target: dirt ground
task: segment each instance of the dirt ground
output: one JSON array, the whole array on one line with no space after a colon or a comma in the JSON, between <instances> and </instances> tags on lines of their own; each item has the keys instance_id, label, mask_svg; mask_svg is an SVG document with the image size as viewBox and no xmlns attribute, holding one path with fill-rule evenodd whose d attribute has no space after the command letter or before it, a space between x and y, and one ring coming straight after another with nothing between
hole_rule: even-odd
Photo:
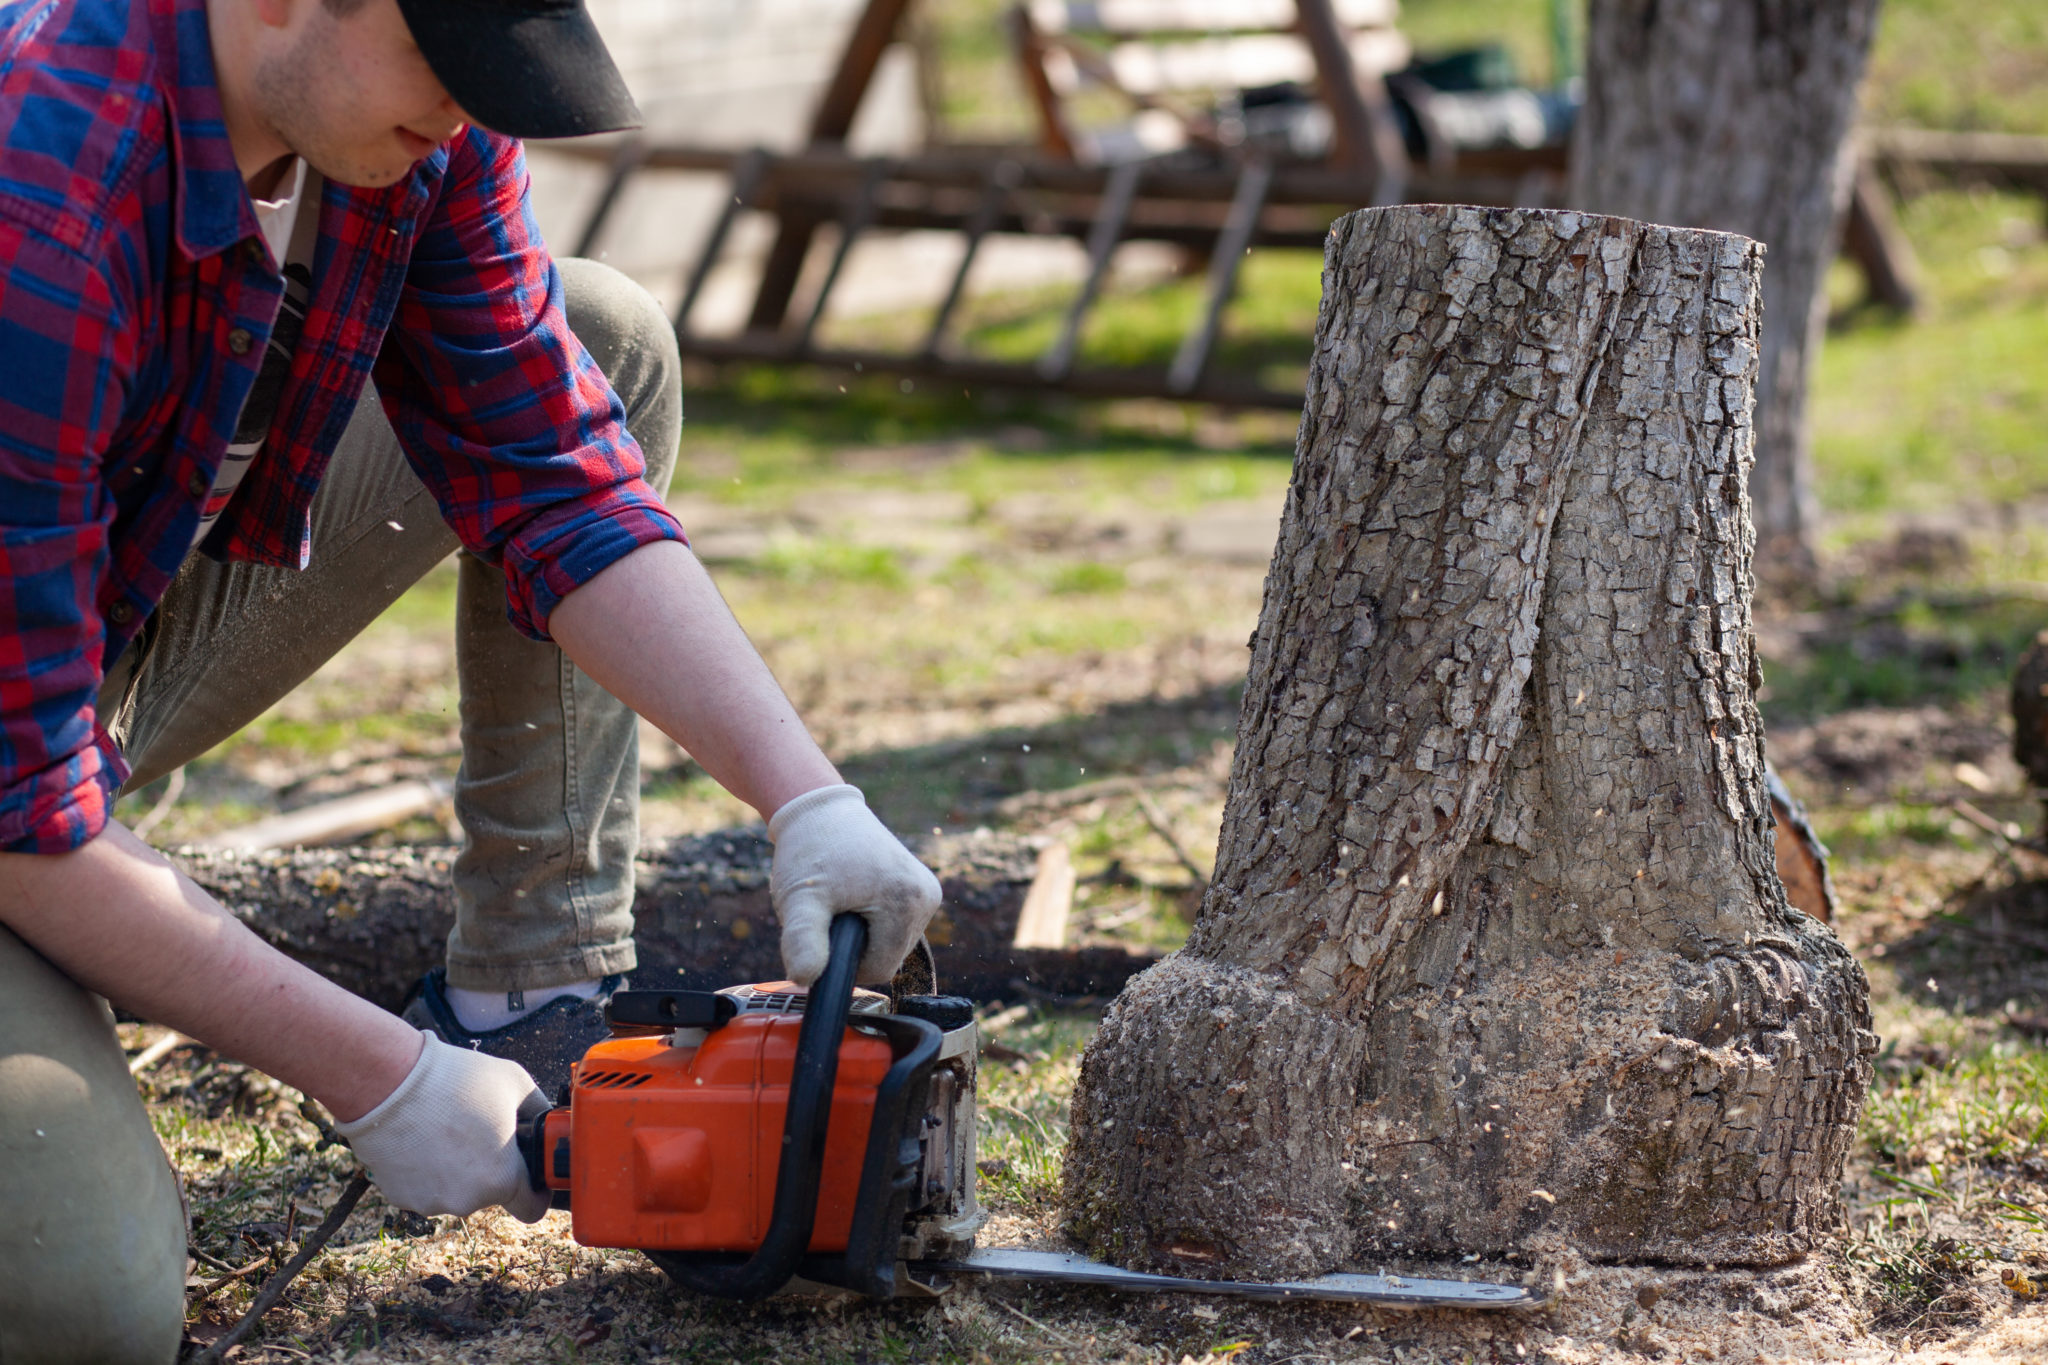
<instances>
[{"instance_id":1,"label":"dirt ground","mask_svg":"<svg viewBox=\"0 0 2048 1365\"><path fill-rule=\"evenodd\" d=\"M1527 1265L1392 1266L1407 1272L1525 1279L1547 1288L1550 1307L1519 1315L1412 1314L965 1282L934 1303L791 1299L739 1308L678 1293L637 1253L578 1248L561 1213L530 1229L501 1216L427 1220L391 1211L372 1193L237 1360L483 1361L535 1360L1215 1362L1721 1360L2048 1360L2048 1294L2020 1293L2048 1273L2048 950L2048 857L1960 820L1956 800L2031 831L2038 811L2013 760L1993 658L1977 676L1974 650L2008 648L2048 621L2038 602L1966 639L1897 603L1941 580L1890 564L1896 545L1832 599L1765 606L1758 623L1777 692L1770 751L1836 851L1841 933L1869 966L1886 1046L1859 1153L1844 1186L1851 1221L1835 1254L1768 1271L1589 1266L1565 1253ZM700 546L831 750L899 827L989 824L1067 841L1082 871L1076 918L1083 935L1167 945L1183 931L1220 822L1237 693L1284 469L1254 493L1163 512L1143 499L1039 493L972 506L842 490L815 506L702 503L687 510ZM441 586L432 583L246 737L197 766L158 835L186 839L265 812L408 775L450 773L457 751ZM344 1153L321 1151L291 1092L197 1046L173 1049L140 1078L194 1211L191 1341L210 1342L246 1308L252 1287L331 1203L349 1168ZM1055 1192L1067 1097L1094 1010L1013 1009L983 1070L983 1188L990 1244L1059 1245ZM802 583L749 570L798 533L831 544L854 524L900 548L886 591L919 607L914 625L870 613L846 630L830 621L867 590L856 567ZM645 780L650 838L744 819L667 741L653 735ZM1838 706L1800 691L1818 659L1834 674L1844 639L1880 675L1901 657L1918 670L1918 701ZM1077 564L1115 570L1115 593L1025 592L1004 582L1056 583ZM957 563L968 530L984 569L966 587L917 566ZM1087 637L1088 617L1113 603L1140 620ZM442 837L438 818L375 838ZM958 647L944 642L967 620L997 622ZM1033 645L1047 614L1073 634ZM793 597L814 598L813 615L775 613ZM144 1024L127 1030L135 1053L159 1035ZM985 669L965 655L1010 651ZM163 800L145 791L128 817Z\"/></svg>"}]
</instances>

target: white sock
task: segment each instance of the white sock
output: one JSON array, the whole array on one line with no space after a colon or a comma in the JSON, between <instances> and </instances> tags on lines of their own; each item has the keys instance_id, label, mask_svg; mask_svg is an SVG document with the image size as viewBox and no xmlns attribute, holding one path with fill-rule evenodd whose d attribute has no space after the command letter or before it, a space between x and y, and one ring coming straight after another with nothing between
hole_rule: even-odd
<instances>
[{"instance_id":1,"label":"white sock","mask_svg":"<svg viewBox=\"0 0 2048 1365\"><path fill-rule=\"evenodd\" d=\"M597 995L602 986L601 978L522 991L478 990L448 986L444 993L461 1026L472 1033L489 1032L515 1022L556 999L566 997L589 999Z\"/></svg>"}]
</instances>

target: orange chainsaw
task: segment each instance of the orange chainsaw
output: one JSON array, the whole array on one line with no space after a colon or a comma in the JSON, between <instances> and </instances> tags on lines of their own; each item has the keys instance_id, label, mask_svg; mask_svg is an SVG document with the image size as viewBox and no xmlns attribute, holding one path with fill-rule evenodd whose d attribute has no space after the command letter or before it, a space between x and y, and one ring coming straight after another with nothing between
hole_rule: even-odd
<instances>
[{"instance_id":1,"label":"orange chainsaw","mask_svg":"<svg viewBox=\"0 0 2048 1365\"><path fill-rule=\"evenodd\" d=\"M974 1197L977 1034L971 1000L935 995L891 996L854 987L854 971L865 947L866 923L843 914L830 925L830 965L810 990L785 982L733 987L716 992L631 990L614 993L607 1012L614 1036L592 1046L573 1069L565 1103L527 1116L519 1133L532 1184L571 1212L573 1236L583 1245L641 1250L680 1285L713 1296L752 1301L807 1282L881 1298L935 1296L958 1275L980 1275L1075 1283L1142 1292L1183 1291L1272 1300L1309 1299L1407 1307L1539 1307L1543 1296L1520 1286L1351 1273L1283 1283L1200 1280L1126 1270L1064 1252L974 1247L984 1216Z\"/></svg>"}]
</instances>

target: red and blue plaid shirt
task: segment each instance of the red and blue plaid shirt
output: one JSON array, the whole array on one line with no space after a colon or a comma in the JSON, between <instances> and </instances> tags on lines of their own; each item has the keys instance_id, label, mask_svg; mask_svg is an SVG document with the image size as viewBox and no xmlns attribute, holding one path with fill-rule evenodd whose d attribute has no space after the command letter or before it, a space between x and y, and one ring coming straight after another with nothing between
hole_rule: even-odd
<instances>
[{"instance_id":1,"label":"red and blue plaid shirt","mask_svg":"<svg viewBox=\"0 0 2048 1365\"><path fill-rule=\"evenodd\" d=\"M101 831L127 767L94 715L103 669L133 637L176 573L259 365L282 292L224 130L203 0L14 0L0 5L0 850L60 853ZM319 552L309 533L313 492L371 376L409 459L466 547L504 568L513 623L538 638L559 599L640 544L683 535L648 485L619 401L564 321L560 281L527 205L527 172L518 142L472 128L385 190L325 187L310 310L263 453L202 548L212 557L302 568Z\"/></svg>"}]
</instances>

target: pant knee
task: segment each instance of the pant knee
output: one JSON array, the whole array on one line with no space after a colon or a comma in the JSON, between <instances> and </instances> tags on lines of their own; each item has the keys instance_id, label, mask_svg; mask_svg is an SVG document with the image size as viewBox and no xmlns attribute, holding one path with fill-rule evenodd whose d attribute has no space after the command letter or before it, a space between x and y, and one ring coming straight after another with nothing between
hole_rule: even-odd
<instances>
[{"instance_id":1,"label":"pant knee","mask_svg":"<svg viewBox=\"0 0 2048 1365\"><path fill-rule=\"evenodd\" d=\"M132 1274L114 1274L98 1284L46 1286L47 1292L14 1303L0 1293L0 1359L11 1365L69 1365L89 1361L99 1365L170 1365L177 1360L184 1322L182 1261L179 1275L140 1284Z\"/></svg>"},{"instance_id":2,"label":"pant knee","mask_svg":"<svg viewBox=\"0 0 2048 1365\"><path fill-rule=\"evenodd\" d=\"M647 482L664 495L675 461L682 419L681 364L673 327L651 294L621 272L601 263L579 258L557 260L564 287L565 312L571 329L592 356L626 408L628 429L642 448L647 464Z\"/></svg>"},{"instance_id":3,"label":"pant knee","mask_svg":"<svg viewBox=\"0 0 2048 1365\"><path fill-rule=\"evenodd\" d=\"M0 1209L0 1360L10 1365L48 1361L171 1362L182 1332L185 1227L177 1186L134 1087L103 1007L10 933L0 928Z\"/></svg>"}]
</instances>

